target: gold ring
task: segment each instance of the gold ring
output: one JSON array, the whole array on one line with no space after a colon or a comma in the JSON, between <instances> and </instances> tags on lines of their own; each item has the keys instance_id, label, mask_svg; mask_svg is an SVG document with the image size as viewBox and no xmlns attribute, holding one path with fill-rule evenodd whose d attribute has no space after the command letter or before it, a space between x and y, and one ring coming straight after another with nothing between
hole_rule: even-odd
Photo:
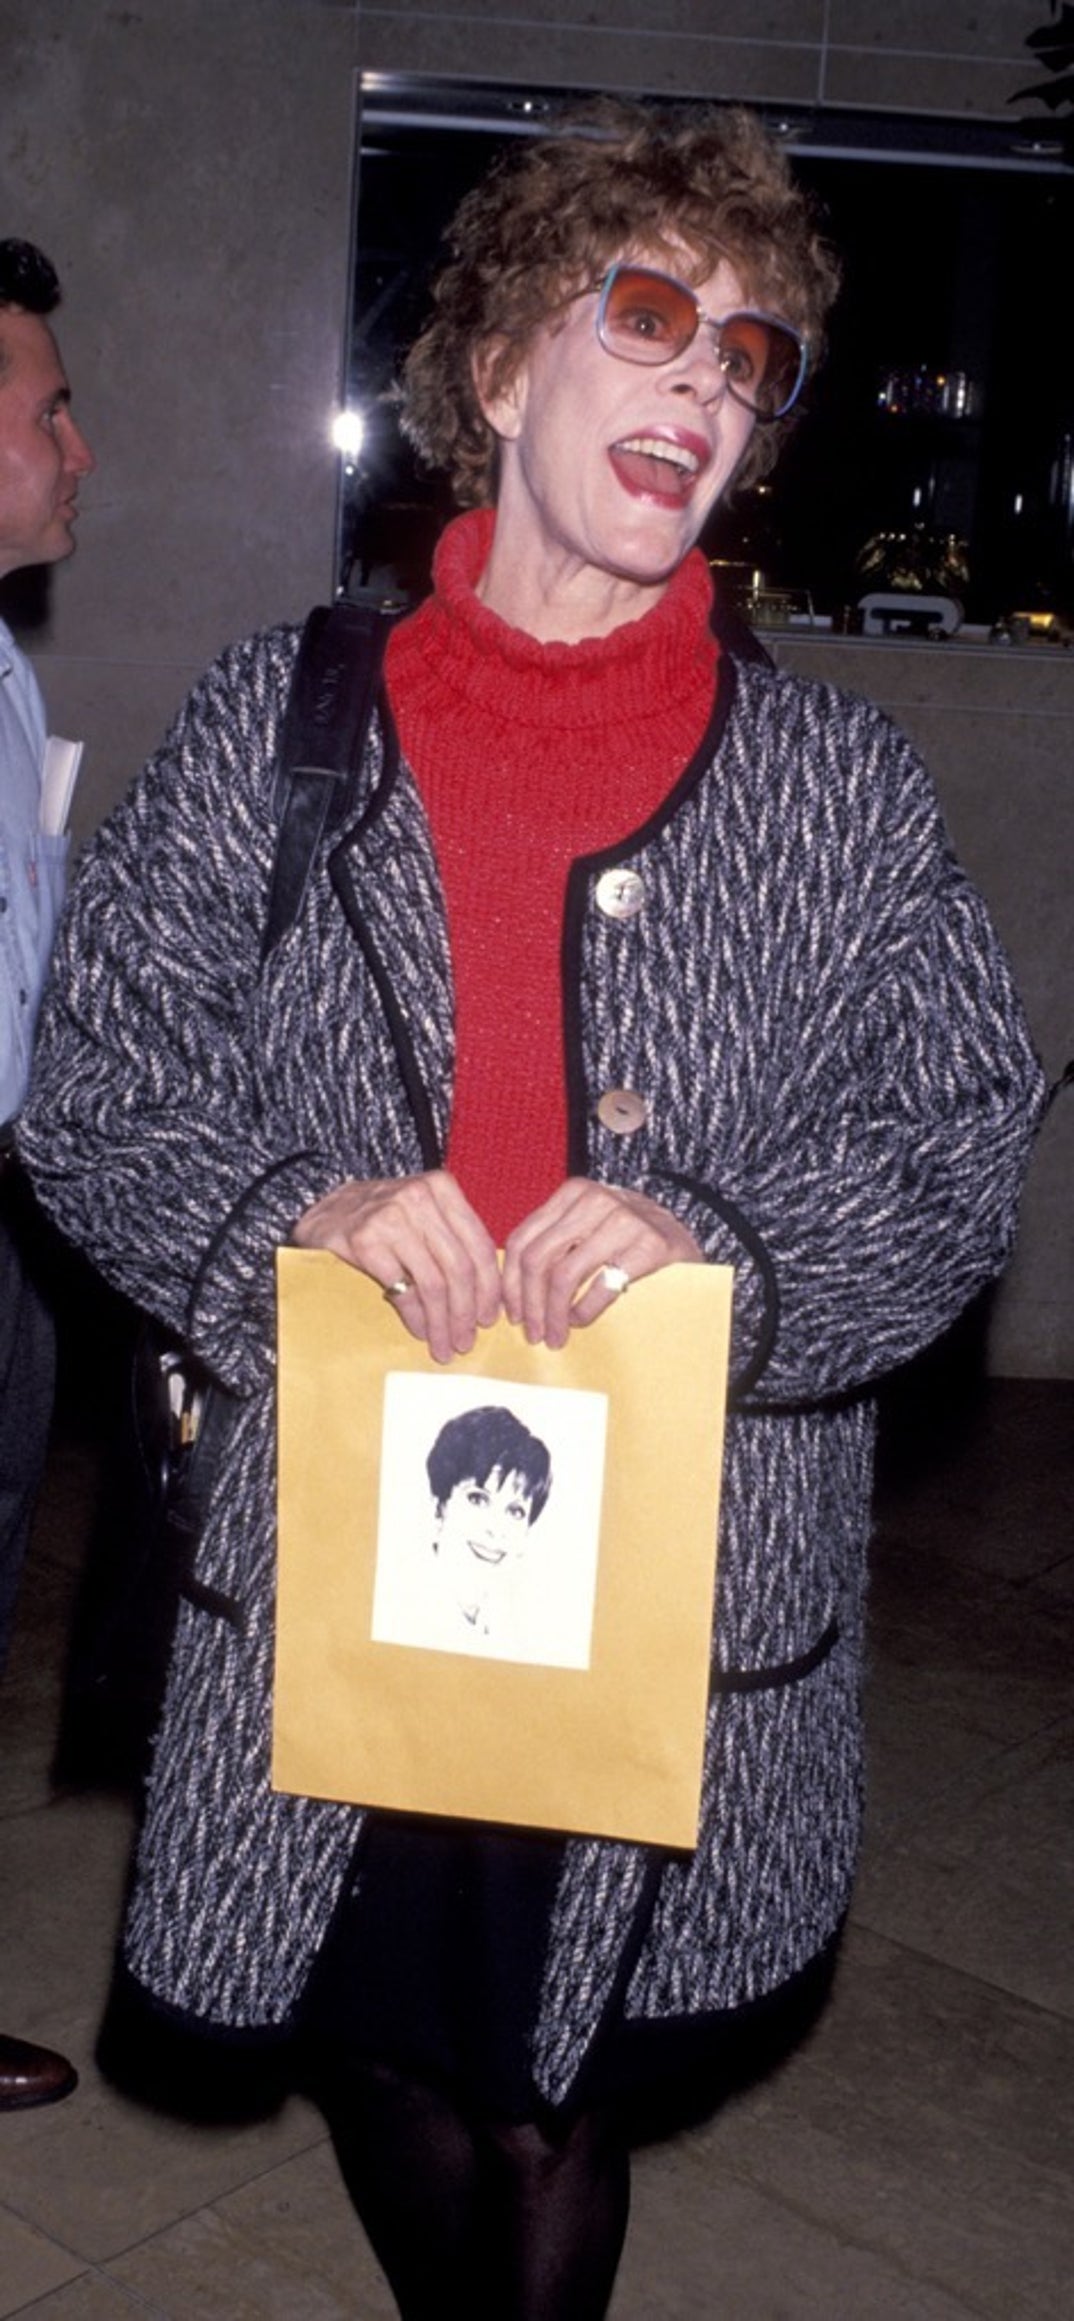
<instances>
[{"instance_id":1,"label":"gold ring","mask_svg":"<svg viewBox=\"0 0 1074 2321\"><path fill-rule=\"evenodd\" d=\"M385 1300L394 1303L403 1298L414 1286L413 1282L407 1276L401 1276L384 1286L382 1293Z\"/></svg>"},{"instance_id":2,"label":"gold ring","mask_svg":"<svg viewBox=\"0 0 1074 2321\"><path fill-rule=\"evenodd\" d=\"M600 1270L599 1277L603 1286L609 1291L618 1294L623 1294L630 1287L631 1277L623 1266L616 1264L605 1264Z\"/></svg>"}]
</instances>

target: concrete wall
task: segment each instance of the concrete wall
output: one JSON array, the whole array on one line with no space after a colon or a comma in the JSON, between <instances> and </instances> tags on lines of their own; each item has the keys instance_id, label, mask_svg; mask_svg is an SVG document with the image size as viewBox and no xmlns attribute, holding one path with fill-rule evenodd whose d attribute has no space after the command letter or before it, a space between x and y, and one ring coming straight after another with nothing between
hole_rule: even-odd
<instances>
[{"instance_id":1,"label":"concrete wall","mask_svg":"<svg viewBox=\"0 0 1074 2321\"><path fill-rule=\"evenodd\" d=\"M54 727L87 739L78 827L88 828L120 791L198 671L228 637L301 611L331 588L337 466L326 433L340 384L349 249L352 122L361 69L1009 117L1011 93L1038 75L1024 41L1047 16L1044 0L977 0L624 0L469 0L467 5L355 5L353 0L196 0L0 0L0 232L35 238L52 254L66 285L60 335L100 470L86 487L78 558L51 577L45 622L25 637L39 658ZM1048 1063L1057 1071L1070 1045L1066 944L1074 668L1065 655L995 665L949 653L850 655L849 681L889 701L930 753L959 843L989 894L1014 956ZM1003 1295L992 1338L994 1367L1029 1374L1074 1374L1074 1321L1069 1293L1070 1128L1057 1111L1043 1147L1016 1272Z\"/></svg>"},{"instance_id":2,"label":"concrete wall","mask_svg":"<svg viewBox=\"0 0 1074 2321\"><path fill-rule=\"evenodd\" d=\"M1039 72L1024 46L1027 34L1048 19L1047 0L860 0L457 0L378 0L361 8L362 68L613 88L663 94L1006 117L1010 95Z\"/></svg>"},{"instance_id":3,"label":"concrete wall","mask_svg":"<svg viewBox=\"0 0 1074 2321\"><path fill-rule=\"evenodd\" d=\"M47 626L33 637L54 728L87 739L78 824L84 830L120 792L199 670L231 636L302 611L332 588L336 465L327 430L339 393L347 278L356 16L327 0L147 0L131 8L99 6L98 0L0 0L0 231L39 240L59 269L65 294L57 325L81 420L100 461L85 490L77 558L52 578Z\"/></svg>"}]
</instances>

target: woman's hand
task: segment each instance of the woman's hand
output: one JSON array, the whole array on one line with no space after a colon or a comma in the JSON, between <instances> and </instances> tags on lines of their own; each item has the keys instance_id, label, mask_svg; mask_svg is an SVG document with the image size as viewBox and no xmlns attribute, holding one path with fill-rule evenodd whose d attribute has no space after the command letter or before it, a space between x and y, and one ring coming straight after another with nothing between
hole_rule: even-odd
<instances>
[{"instance_id":1,"label":"woman's hand","mask_svg":"<svg viewBox=\"0 0 1074 2321\"><path fill-rule=\"evenodd\" d=\"M299 1218L290 1239L299 1247L329 1249L386 1288L405 1281L407 1289L391 1298L410 1333L426 1340L433 1358L444 1363L473 1347L478 1327L490 1327L502 1309L502 1288L495 1245L483 1224L449 1173L437 1171L405 1178L384 1180L349 1180L334 1188Z\"/></svg>"},{"instance_id":2,"label":"woman's hand","mask_svg":"<svg viewBox=\"0 0 1074 2321\"><path fill-rule=\"evenodd\" d=\"M562 1348L572 1326L591 1324L623 1290L602 1280L601 1268L622 1269L631 1282L674 1262L703 1262L703 1254L690 1230L653 1199L634 1191L582 1179L568 1179L547 1202L525 1219L507 1240L503 1271L503 1306L510 1321L521 1324L529 1342Z\"/></svg>"}]
</instances>

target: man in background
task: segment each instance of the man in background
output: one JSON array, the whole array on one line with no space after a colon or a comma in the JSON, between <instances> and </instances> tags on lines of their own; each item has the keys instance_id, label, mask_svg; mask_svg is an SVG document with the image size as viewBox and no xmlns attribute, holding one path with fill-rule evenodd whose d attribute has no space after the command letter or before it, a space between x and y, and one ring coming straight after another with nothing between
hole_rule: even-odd
<instances>
[{"instance_id":1,"label":"man in background","mask_svg":"<svg viewBox=\"0 0 1074 2321\"><path fill-rule=\"evenodd\" d=\"M28 662L0 618L0 1669L5 1658L33 1508L45 1458L54 1382L54 1324L37 1275L34 1212L14 1155L13 1125L25 1097L36 1016L63 894L68 840L42 829L42 789L46 735L41 695ZM0 581L19 568L58 562L72 553L79 484L94 466L93 455L72 418L68 382L46 317L60 300L56 273L40 251L22 240L0 240ZM0 2033L0 2111L58 2100L77 2084L73 2066L52 2051Z\"/></svg>"}]
</instances>

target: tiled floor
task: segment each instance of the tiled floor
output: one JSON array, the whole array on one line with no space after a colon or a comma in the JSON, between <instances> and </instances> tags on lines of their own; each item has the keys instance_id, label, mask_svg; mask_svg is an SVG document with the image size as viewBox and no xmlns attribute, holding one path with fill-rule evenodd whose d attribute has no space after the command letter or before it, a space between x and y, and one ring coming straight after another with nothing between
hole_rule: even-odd
<instances>
[{"instance_id":1,"label":"tiled floor","mask_svg":"<svg viewBox=\"0 0 1074 2321\"><path fill-rule=\"evenodd\" d=\"M913 1459L891 1461L876 1544L871 1677L871 1820L862 1877L832 2002L808 2045L700 2130L638 2155L632 2227L613 2310L616 2321L1057 2321L1074 2299L1074 1905L1070 1812L1074 1750L1074 1386L1005 1381L962 1409L943 1449L928 1396L901 1423ZM83 2074L75 2096L54 2108L0 2118L0 2312L70 2321L388 2321L394 2309L341 2187L319 2113L297 2097L257 2125L193 2125L124 2101L97 2074L92 2050L127 1852L129 1809L115 1794L49 1783L67 1623L95 1474L88 1447L70 1430L55 1450L0 1710L0 2020L5 2028L60 2045Z\"/></svg>"}]
</instances>

